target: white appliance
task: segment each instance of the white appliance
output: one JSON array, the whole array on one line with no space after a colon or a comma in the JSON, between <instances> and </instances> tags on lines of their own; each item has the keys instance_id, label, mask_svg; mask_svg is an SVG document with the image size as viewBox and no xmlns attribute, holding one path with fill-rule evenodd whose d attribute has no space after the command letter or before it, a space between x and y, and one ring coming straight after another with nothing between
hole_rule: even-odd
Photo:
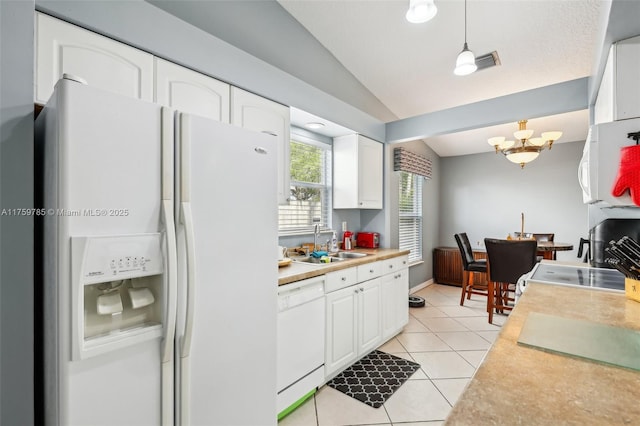
<instances>
[{"instance_id":1,"label":"white appliance","mask_svg":"<svg viewBox=\"0 0 640 426\"><path fill-rule=\"evenodd\" d=\"M275 410L276 266L272 255L276 237L275 142L272 137L182 114L177 116L181 137L174 138L174 111L158 105L105 92L72 80L59 80L52 97L36 121L36 145L45 165L42 181L44 228L43 239L44 371L44 413L46 425L275 424ZM251 258L250 269L238 258L239 244L253 240L252 249L270 254L269 261ZM177 238L173 211L180 212Z\"/></svg>"},{"instance_id":2,"label":"white appliance","mask_svg":"<svg viewBox=\"0 0 640 426\"><path fill-rule=\"evenodd\" d=\"M622 197L614 197L611 193L617 174L619 165L621 148L635 144L633 140L627 137L628 133L640 131L640 118L635 118L590 126L582 157L579 165L578 174L579 182L583 191L583 202L588 203L602 202L609 206L635 206L627 191Z\"/></svg>"},{"instance_id":3,"label":"white appliance","mask_svg":"<svg viewBox=\"0 0 640 426\"><path fill-rule=\"evenodd\" d=\"M324 275L283 286L278 289L277 382L277 410L280 414L286 409L306 396L313 393L324 381L325 323L325 308Z\"/></svg>"}]
</instances>

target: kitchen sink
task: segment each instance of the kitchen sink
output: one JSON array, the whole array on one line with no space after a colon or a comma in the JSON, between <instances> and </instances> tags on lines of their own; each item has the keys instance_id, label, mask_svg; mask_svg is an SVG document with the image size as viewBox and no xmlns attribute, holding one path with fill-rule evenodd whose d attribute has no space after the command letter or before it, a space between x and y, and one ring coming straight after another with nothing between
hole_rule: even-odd
<instances>
[{"instance_id":1,"label":"kitchen sink","mask_svg":"<svg viewBox=\"0 0 640 426\"><path fill-rule=\"evenodd\" d=\"M336 257L340 259L352 259L361 258L367 256L369 256L369 254L362 253L348 252L339 252L335 254L330 255L332 256L330 257Z\"/></svg>"},{"instance_id":2,"label":"kitchen sink","mask_svg":"<svg viewBox=\"0 0 640 426\"><path fill-rule=\"evenodd\" d=\"M344 261L346 259L332 256L329 256L329 262L322 262L320 258L316 258L309 256L307 257L293 258L294 262L296 262L309 263L322 265L327 264Z\"/></svg>"}]
</instances>

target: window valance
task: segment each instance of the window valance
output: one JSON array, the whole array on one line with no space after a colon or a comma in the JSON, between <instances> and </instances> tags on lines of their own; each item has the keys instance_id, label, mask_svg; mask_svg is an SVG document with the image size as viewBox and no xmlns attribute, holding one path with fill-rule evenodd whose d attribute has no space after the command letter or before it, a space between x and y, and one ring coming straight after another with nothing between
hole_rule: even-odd
<instances>
[{"instance_id":1,"label":"window valance","mask_svg":"<svg viewBox=\"0 0 640 426\"><path fill-rule=\"evenodd\" d=\"M394 148L394 171L403 171L416 174L422 176L427 179L431 179L432 175L432 164L431 160L421 155L412 152L404 148Z\"/></svg>"}]
</instances>

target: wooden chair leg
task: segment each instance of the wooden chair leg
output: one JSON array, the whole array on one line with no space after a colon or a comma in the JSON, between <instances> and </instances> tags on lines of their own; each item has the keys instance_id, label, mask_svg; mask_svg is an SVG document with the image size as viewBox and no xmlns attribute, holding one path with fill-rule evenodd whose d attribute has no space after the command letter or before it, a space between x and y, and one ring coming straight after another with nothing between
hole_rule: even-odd
<instances>
[{"instance_id":1,"label":"wooden chair leg","mask_svg":"<svg viewBox=\"0 0 640 426\"><path fill-rule=\"evenodd\" d=\"M488 286L487 303L488 321L491 325L492 324L495 296L494 286L494 282L490 280L488 280Z\"/></svg>"},{"instance_id":2,"label":"wooden chair leg","mask_svg":"<svg viewBox=\"0 0 640 426\"><path fill-rule=\"evenodd\" d=\"M470 271L466 274L468 274L467 294L467 299L470 300L472 289L473 291L474 279L474 272Z\"/></svg>"},{"instance_id":3,"label":"wooden chair leg","mask_svg":"<svg viewBox=\"0 0 640 426\"><path fill-rule=\"evenodd\" d=\"M469 272L463 270L462 289L461 297L460 301L460 305L463 306L464 302L465 295L467 292L467 284L469 277L469 275L468 277Z\"/></svg>"}]
</instances>

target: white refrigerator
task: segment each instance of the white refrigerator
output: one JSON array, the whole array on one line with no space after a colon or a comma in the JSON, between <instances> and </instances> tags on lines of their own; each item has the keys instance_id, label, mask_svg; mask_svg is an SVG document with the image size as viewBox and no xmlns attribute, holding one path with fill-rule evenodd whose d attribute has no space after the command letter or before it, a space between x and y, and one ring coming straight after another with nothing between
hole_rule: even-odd
<instances>
[{"instance_id":1,"label":"white refrigerator","mask_svg":"<svg viewBox=\"0 0 640 426\"><path fill-rule=\"evenodd\" d=\"M36 121L36 146L45 166L40 185L44 203L37 212L43 219L43 256L44 416L47 425L239 425L276 424L275 390L277 268L274 255L277 235L276 174L275 138L96 89L75 81L62 79Z\"/></svg>"}]
</instances>

